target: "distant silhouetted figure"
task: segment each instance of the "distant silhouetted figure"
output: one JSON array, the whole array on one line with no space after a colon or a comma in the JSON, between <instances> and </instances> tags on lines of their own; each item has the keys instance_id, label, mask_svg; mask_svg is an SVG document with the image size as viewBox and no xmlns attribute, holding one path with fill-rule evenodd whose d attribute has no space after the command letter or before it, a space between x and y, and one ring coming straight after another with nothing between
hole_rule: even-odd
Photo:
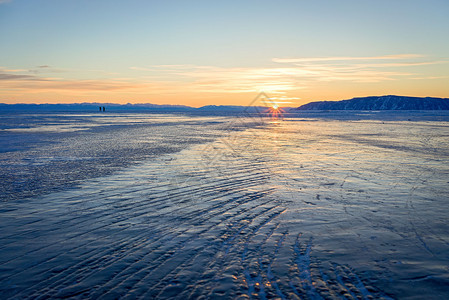
<instances>
[{"instance_id":1,"label":"distant silhouetted figure","mask_svg":"<svg viewBox=\"0 0 449 300\"><path fill-rule=\"evenodd\" d=\"M105 107L103 105L103 112L105 112Z\"/></svg>"},{"instance_id":2,"label":"distant silhouetted figure","mask_svg":"<svg viewBox=\"0 0 449 300\"><path fill-rule=\"evenodd\" d=\"M102 111L102 107L100 105L99 109L100 113Z\"/></svg>"}]
</instances>

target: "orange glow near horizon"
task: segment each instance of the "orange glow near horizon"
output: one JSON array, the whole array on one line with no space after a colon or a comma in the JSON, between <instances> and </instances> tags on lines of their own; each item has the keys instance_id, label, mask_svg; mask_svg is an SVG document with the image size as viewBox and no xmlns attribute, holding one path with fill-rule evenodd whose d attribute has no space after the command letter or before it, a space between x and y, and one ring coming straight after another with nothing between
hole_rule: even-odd
<instances>
[{"instance_id":1,"label":"orange glow near horizon","mask_svg":"<svg viewBox=\"0 0 449 300\"><path fill-rule=\"evenodd\" d=\"M147 96L143 93L134 94L131 92L98 92L74 91L66 92L62 91L26 92L12 93L11 90L3 91L0 89L1 96L0 103L12 104L21 103L52 104L63 103L92 103L90 102L125 104L130 103L134 104L143 103L148 103L162 105L184 105L194 107L199 107L209 105L228 105L251 106L253 99L260 93L257 91L246 93L225 93L221 94L217 93L200 93L177 91L173 91L167 94L163 93L159 94L148 92ZM449 98L449 87L441 88L432 85L424 86L394 86L394 82L379 88L372 88L354 87L352 90L344 84L337 87L315 91L309 89L300 91L292 91L294 96L301 96L297 100L273 104L270 102L261 102L253 105L269 107L273 109L276 107L297 107L310 102L319 101L336 101L350 99L356 97L392 95L423 97L434 97Z\"/></svg>"},{"instance_id":2,"label":"orange glow near horizon","mask_svg":"<svg viewBox=\"0 0 449 300\"><path fill-rule=\"evenodd\" d=\"M404 55L369 57L347 57L272 59L273 67L223 67L188 65L158 65L147 67L131 67L108 73L101 70L74 71L70 69L43 66L27 69L0 67L0 103L71 103L92 102L125 104L130 103L142 103L184 105L195 107L210 105L235 105L248 106L260 92L266 92L273 99L261 104L268 107L273 105L295 107L314 101L335 101L367 96L397 95L423 97L449 97L449 87L446 74L449 61L441 61L421 55Z\"/></svg>"}]
</instances>

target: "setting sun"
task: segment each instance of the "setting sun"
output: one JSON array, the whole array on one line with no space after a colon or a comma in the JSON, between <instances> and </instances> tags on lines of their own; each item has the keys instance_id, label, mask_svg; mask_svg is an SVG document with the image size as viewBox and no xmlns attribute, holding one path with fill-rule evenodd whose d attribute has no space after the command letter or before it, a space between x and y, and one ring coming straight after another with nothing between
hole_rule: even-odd
<instances>
[{"instance_id":1,"label":"setting sun","mask_svg":"<svg viewBox=\"0 0 449 300\"><path fill-rule=\"evenodd\" d=\"M274 104L274 102L269 109L269 114L271 118L278 119L283 117L282 115L284 111L280 108L278 104Z\"/></svg>"}]
</instances>

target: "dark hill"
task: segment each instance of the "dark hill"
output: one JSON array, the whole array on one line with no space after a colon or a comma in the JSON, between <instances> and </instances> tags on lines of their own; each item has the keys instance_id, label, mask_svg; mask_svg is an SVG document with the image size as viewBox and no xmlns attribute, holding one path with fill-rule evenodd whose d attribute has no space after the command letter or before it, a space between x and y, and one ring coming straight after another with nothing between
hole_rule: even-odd
<instances>
[{"instance_id":1,"label":"dark hill","mask_svg":"<svg viewBox=\"0 0 449 300\"><path fill-rule=\"evenodd\" d=\"M298 107L297 110L449 110L449 98L436 98L426 97L424 98L416 97L396 96L390 95L388 96L375 96L358 98L354 98L349 100L335 101L328 101L312 102Z\"/></svg>"}]
</instances>

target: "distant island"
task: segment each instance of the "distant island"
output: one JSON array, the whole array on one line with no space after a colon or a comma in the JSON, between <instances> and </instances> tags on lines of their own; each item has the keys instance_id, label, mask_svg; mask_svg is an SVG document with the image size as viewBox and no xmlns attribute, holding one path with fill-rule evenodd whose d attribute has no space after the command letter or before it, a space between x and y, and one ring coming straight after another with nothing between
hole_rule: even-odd
<instances>
[{"instance_id":1,"label":"distant island","mask_svg":"<svg viewBox=\"0 0 449 300\"><path fill-rule=\"evenodd\" d=\"M375 96L355 98L347 100L337 101L325 101L313 102L300 106L294 110L449 110L449 98L418 97L413 97L388 95L386 96Z\"/></svg>"}]
</instances>

